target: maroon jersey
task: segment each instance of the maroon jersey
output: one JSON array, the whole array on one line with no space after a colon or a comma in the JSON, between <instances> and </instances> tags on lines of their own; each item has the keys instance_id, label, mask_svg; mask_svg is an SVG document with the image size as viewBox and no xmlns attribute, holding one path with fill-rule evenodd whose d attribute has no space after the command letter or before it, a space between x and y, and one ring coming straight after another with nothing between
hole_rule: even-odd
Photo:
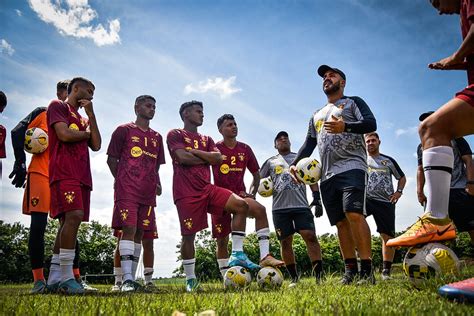
<instances>
[{"instance_id":1,"label":"maroon jersey","mask_svg":"<svg viewBox=\"0 0 474 316\"><path fill-rule=\"evenodd\" d=\"M162 136L151 128L146 131L141 130L138 126L133 123L129 123L120 126L113 132L107 152L107 155L119 159L114 187L115 191L115 201L122 200L128 200L151 206L156 206L156 188L158 181L157 166L165 163L163 143Z\"/></svg>"},{"instance_id":2,"label":"maroon jersey","mask_svg":"<svg viewBox=\"0 0 474 316\"><path fill-rule=\"evenodd\" d=\"M461 28L463 39L465 39L474 20L474 1L470 0L462 0L461 5L460 15L461 21ZM466 57L467 63L468 83L469 85L474 84L474 53Z\"/></svg>"},{"instance_id":3,"label":"maroon jersey","mask_svg":"<svg viewBox=\"0 0 474 316\"><path fill-rule=\"evenodd\" d=\"M246 191L244 181L244 174L247 167L252 174L259 171L259 165L251 148L245 143L238 142L234 148L230 148L225 145L223 141L219 141L216 146L223 156L223 161L221 165L217 166L212 166L213 170L214 184L216 185L230 190L237 194L245 193Z\"/></svg>"},{"instance_id":4,"label":"maroon jersey","mask_svg":"<svg viewBox=\"0 0 474 316\"><path fill-rule=\"evenodd\" d=\"M5 142L6 138L6 128L2 125L0 125L0 158L5 158L6 156Z\"/></svg>"},{"instance_id":5,"label":"maroon jersey","mask_svg":"<svg viewBox=\"0 0 474 316\"><path fill-rule=\"evenodd\" d=\"M208 164L198 165L192 166L182 165L178 163L175 152L179 149L196 149L209 152L213 152L218 151L211 137L188 131L181 129L172 129L167 136L167 143L170 154L173 161L173 168L174 172L173 177L173 196L175 201L185 197L200 196L204 188L210 184L210 169Z\"/></svg>"},{"instance_id":6,"label":"maroon jersey","mask_svg":"<svg viewBox=\"0 0 474 316\"><path fill-rule=\"evenodd\" d=\"M92 189L92 180L90 166L90 161L88 149L88 139L76 142L63 142L58 139L53 125L60 122L66 123L69 128L74 130L85 131L89 124L88 120L82 117L75 108L65 102L58 100L53 100L48 107L47 114L48 132L50 157L49 166L49 177L50 184L56 181L68 179L78 181L82 184Z\"/></svg>"}]
</instances>

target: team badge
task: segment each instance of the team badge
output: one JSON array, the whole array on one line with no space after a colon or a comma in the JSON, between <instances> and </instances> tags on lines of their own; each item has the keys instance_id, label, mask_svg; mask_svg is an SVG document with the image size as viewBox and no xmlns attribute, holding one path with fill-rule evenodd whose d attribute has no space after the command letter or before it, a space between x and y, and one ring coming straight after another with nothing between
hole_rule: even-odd
<instances>
[{"instance_id":1,"label":"team badge","mask_svg":"<svg viewBox=\"0 0 474 316\"><path fill-rule=\"evenodd\" d=\"M245 159L245 153L238 153L238 154L240 161L244 161Z\"/></svg>"},{"instance_id":2,"label":"team badge","mask_svg":"<svg viewBox=\"0 0 474 316\"><path fill-rule=\"evenodd\" d=\"M69 129L75 130L79 130L79 128L75 123L72 123L69 125Z\"/></svg>"},{"instance_id":3,"label":"team badge","mask_svg":"<svg viewBox=\"0 0 474 316\"><path fill-rule=\"evenodd\" d=\"M39 202L39 198L38 197L35 197L31 198L31 205L33 206L37 206Z\"/></svg>"},{"instance_id":4,"label":"team badge","mask_svg":"<svg viewBox=\"0 0 474 316\"><path fill-rule=\"evenodd\" d=\"M150 223L151 222L147 219L146 219L144 220L143 221L143 226L148 227Z\"/></svg>"},{"instance_id":5,"label":"team badge","mask_svg":"<svg viewBox=\"0 0 474 316\"><path fill-rule=\"evenodd\" d=\"M131 139L132 142L136 143L140 142L140 137L136 136L132 136Z\"/></svg>"},{"instance_id":6,"label":"team badge","mask_svg":"<svg viewBox=\"0 0 474 316\"><path fill-rule=\"evenodd\" d=\"M142 149L140 147L136 146L135 146L131 148L131 156L136 158L141 156L143 153Z\"/></svg>"},{"instance_id":7,"label":"team badge","mask_svg":"<svg viewBox=\"0 0 474 316\"><path fill-rule=\"evenodd\" d=\"M75 196L75 192L73 191L68 191L70 192L65 192L64 195L65 195L65 199L66 203L71 204L74 202Z\"/></svg>"},{"instance_id":8,"label":"team badge","mask_svg":"<svg viewBox=\"0 0 474 316\"><path fill-rule=\"evenodd\" d=\"M220 168L221 173L224 174L228 174L230 170L229 165L225 164L222 164Z\"/></svg>"},{"instance_id":9,"label":"team badge","mask_svg":"<svg viewBox=\"0 0 474 316\"><path fill-rule=\"evenodd\" d=\"M381 163L383 166L387 166L388 162L388 160L382 160Z\"/></svg>"},{"instance_id":10,"label":"team badge","mask_svg":"<svg viewBox=\"0 0 474 316\"><path fill-rule=\"evenodd\" d=\"M126 221L128 217L128 211L129 213L128 209L124 209L120 210L120 216L122 220L122 221Z\"/></svg>"},{"instance_id":11,"label":"team badge","mask_svg":"<svg viewBox=\"0 0 474 316\"><path fill-rule=\"evenodd\" d=\"M221 233L223 230L223 228L221 224L217 224L216 223L215 228L217 232L217 233Z\"/></svg>"},{"instance_id":12,"label":"team badge","mask_svg":"<svg viewBox=\"0 0 474 316\"><path fill-rule=\"evenodd\" d=\"M189 231L192 228L193 224L193 222L191 218L186 219L184 221L185 226Z\"/></svg>"},{"instance_id":13,"label":"team badge","mask_svg":"<svg viewBox=\"0 0 474 316\"><path fill-rule=\"evenodd\" d=\"M279 165L278 164L275 168L275 174L281 174L283 171L283 167Z\"/></svg>"},{"instance_id":14,"label":"team badge","mask_svg":"<svg viewBox=\"0 0 474 316\"><path fill-rule=\"evenodd\" d=\"M157 147L157 140L155 138L151 138L152 143L154 147Z\"/></svg>"}]
</instances>

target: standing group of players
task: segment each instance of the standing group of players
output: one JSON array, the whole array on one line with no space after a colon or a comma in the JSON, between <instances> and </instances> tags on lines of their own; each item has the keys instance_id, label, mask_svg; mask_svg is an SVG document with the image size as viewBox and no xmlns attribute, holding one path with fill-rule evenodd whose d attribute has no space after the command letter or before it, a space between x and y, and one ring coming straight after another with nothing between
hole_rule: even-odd
<instances>
[{"instance_id":1,"label":"standing group of players","mask_svg":"<svg viewBox=\"0 0 474 316\"><path fill-rule=\"evenodd\" d=\"M193 293L199 286L195 272L195 233L207 227L207 213L212 214L212 235L218 239L217 259L221 272L236 264L253 270L263 266L286 266L292 278L292 287L298 282L292 243L292 235L298 231L305 241L316 279L320 280L322 269L321 251L316 237L311 206L315 206L317 216L321 216L323 203L331 224L337 227L340 247L346 268L341 283L375 283L371 259L371 235L366 221L367 211L374 215L378 229L383 238L384 264L383 280L389 278L393 250L389 247L410 246L429 241L453 239L456 230L448 217L449 189L453 164L452 140L474 132L474 88L471 84L438 111L423 120L421 126L423 179L419 176L418 191L420 202L426 202L426 213L401 236L394 239L394 205L401 196L406 181L401 170L393 159L378 152L379 138L376 132L376 120L367 104L360 97L345 97L346 75L340 70L323 64L318 69L328 103L311 117L306 141L297 154L291 152L288 134L283 131L277 134L274 145L279 154L265 161L260 171L251 147L236 140L237 128L234 116L227 114L219 118L217 126L224 139L216 144L211 137L197 133L203 122L203 104L197 100L183 103L178 111L185 127L169 131L166 139L173 165L173 197L178 213L182 235L181 256L186 278L186 290ZM88 79L76 77L67 84L66 95L59 95L46 109L35 110L12 131L15 159L12 183L20 188L25 182L26 170L22 139L25 129L36 126L49 132L49 152L34 156L28 170L23 210L32 215L30 253L35 281L33 292L54 291L70 294L84 293L86 285L76 281L73 265L78 252L77 231L81 222L88 220L92 182L88 146L95 152L101 148L101 139L92 104L95 87ZM136 122L121 125L114 131L107 151L109 167L114 178L114 205L112 225L119 239L115 266L121 268L121 292L131 292L141 288L134 278L142 241L156 238L156 224L154 210L157 195L162 194L158 168L165 162L162 136L148 126L155 113L155 100L150 94L136 97L135 106ZM474 68L469 58L474 46L469 36L474 12L470 1L432 0L432 4L442 13L461 13L465 40L460 49L452 56L430 65L434 69L456 69L462 65L470 71ZM283 261L275 259L269 251L269 228L265 208L254 199L260 176L273 178L273 220L281 246ZM311 187L314 200L308 205L304 186L295 177L297 162L311 153L318 145L322 166L321 184ZM48 210L60 223L47 285L38 262L44 259L44 238L34 238L43 234ZM252 263L242 251L247 217L255 217L260 250L260 264ZM463 191L472 199L474 182L471 157ZM254 178L249 194L245 189L243 177L246 167L252 172ZM462 229L473 231L472 214L462 211L461 222L468 222ZM151 278L153 266L152 256L145 264L145 274ZM232 252L229 257L227 246L229 233L232 239ZM397 190L393 190L391 174L398 179ZM470 151L464 146L461 156L471 156ZM85 109L86 119L77 111L81 108ZM210 165L215 176L212 185ZM423 184L428 191L424 199ZM360 271L356 258L360 257ZM34 253L43 249L43 254Z\"/></svg>"}]
</instances>

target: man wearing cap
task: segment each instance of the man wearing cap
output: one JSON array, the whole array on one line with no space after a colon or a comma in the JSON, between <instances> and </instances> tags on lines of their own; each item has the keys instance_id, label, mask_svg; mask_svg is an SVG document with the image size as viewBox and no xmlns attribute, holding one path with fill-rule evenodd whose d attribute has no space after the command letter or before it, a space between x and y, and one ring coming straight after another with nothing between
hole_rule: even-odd
<instances>
[{"instance_id":1,"label":"man wearing cap","mask_svg":"<svg viewBox=\"0 0 474 316\"><path fill-rule=\"evenodd\" d=\"M322 270L321 249L315 233L315 229L314 218L307 201L306 192L306 188L304 184L294 182L289 172L290 163L294 160L296 153L291 152L291 144L286 131L280 131L276 136L274 140L274 145L278 152L278 155L269 158L263 165L260 171L260 177L271 177L273 184L273 201L272 210L273 220L278 239L280 240L282 258L292 279L290 287L295 286L299 278L296 267L296 263L292 245L294 233L298 232L306 243L307 248L307 252L312 264L312 268L317 281L321 278ZM313 190L318 187L316 185L311 188ZM322 214L322 205L320 214Z\"/></svg>"},{"instance_id":2,"label":"man wearing cap","mask_svg":"<svg viewBox=\"0 0 474 316\"><path fill-rule=\"evenodd\" d=\"M462 137L451 140L451 147L453 148L454 160L450 186L448 211L449 216L453 221L458 231L463 232L468 232L471 238L471 244L474 245L474 196L470 195L466 192L467 186L467 178L474 179L474 165L472 159L472 151L467 141ZM422 157L423 149L420 143L417 149L418 162L417 177L417 193L420 204L424 206L428 198L424 195L425 177L423 170L423 164ZM435 112L433 110L420 115L419 119L421 123L429 116Z\"/></svg>"},{"instance_id":3,"label":"man wearing cap","mask_svg":"<svg viewBox=\"0 0 474 316\"><path fill-rule=\"evenodd\" d=\"M345 265L345 273L341 281L342 284L350 284L358 274L360 278L359 283L375 283L372 267L371 256L371 239L370 230L365 218L365 193L367 177L367 157L364 134L376 131L376 120L368 106L360 97L348 97L343 94L346 83L346 76L341 70L322 64L318 69L318 73L323 79L323 90L327 97L328 103L311 117L306 140L291 164L290 171L295 179L296 164L300 159L310 156L317 144L322 165L321 182L320 186L324 204L331 224L337 227L340 246ZM356 247L361 261L361 269L359 273L355 251Z\"/></svg>"}]
</instances>

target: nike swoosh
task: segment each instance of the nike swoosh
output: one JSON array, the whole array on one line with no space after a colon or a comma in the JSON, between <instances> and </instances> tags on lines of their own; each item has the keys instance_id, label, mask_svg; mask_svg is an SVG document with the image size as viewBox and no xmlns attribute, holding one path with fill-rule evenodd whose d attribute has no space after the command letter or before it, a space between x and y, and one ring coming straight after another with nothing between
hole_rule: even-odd
<instances>
[{"instance_id":1,"label":"nike swoosh","mask_svg":"<svg viewBox=\"0 0 474 316\"><path fill-rule=\"evenodd\" d=\"M437 233L438 236L441 236L451 228L451 226L450 224L447 228L441 231L438 230Z\"/></svg>"}]
</instances>

